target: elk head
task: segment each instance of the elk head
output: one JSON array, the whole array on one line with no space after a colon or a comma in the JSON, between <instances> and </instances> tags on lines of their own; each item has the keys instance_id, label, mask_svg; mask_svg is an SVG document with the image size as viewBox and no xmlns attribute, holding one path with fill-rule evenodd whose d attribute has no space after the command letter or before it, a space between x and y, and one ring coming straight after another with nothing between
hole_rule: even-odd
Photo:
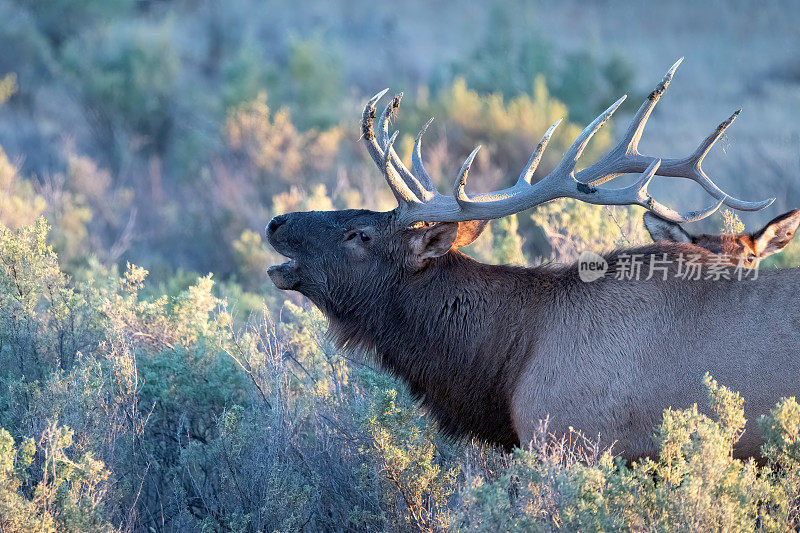
<instances>
[{"instance_id":1,"label":"elk head","mask_svg":"<svg viewBox=\"0 0 800 533\"><path fill-rule=\"evenodd\" d=\"M375 130L376 103L389 89L379 92L367 102L362 115L362 135L370 155L381 171L398 202L398 208L388 212L358 210L294 213L276 216L267 226L268 240L277 251L291 259L287 263L269 268L269 275L278 288L302 292L326 312L341 313L375 299L391 286L414 279L451 250L472 242L486 226L486 221L516 213L557 198L575 198L591 204L642 206L662 219L677 223L695 221L707 217L723 204L742 210L759 210L771 204L775 198L759 202L742 201L726 194L703 171L701 164L711 147L738 115L738 110L712 132L693 153L683 158L661 159L640 154L638 146L645 125L654 107L672 79L681 58L666 74L660 83L640 107L619 144L601 159L580 172L574 171L577 161L592 137L610 118L624 100L624 96L595 119L574 141L559 164L540 181L532 184L532 178L544 151L559 121L547 130L513 186L500 191L471 195L466 192L468 173L480 146L467 157L455 181L452 195L441 195L426 171L421 158L421 140L430 120L417 135L412 154L412 166L409 170L393 148L397 132L389 137L389 120L399 106L402 94L393 98L380 116ZM647 186L655 174L689 179L698 183L716 200L715 204L696 212L678 213L654 200L647 192ZM598 188L605 182L626 173L642 173L633 185L616 189Z\"/></svg>"},{"instance_id":2,"label":"elk head","mask_svg":"<svg viewBox=\"0 0 800 533\"><path fill-rule=\"evenodd\" d=\"M278 252L290 258L289 262L269 268L268 275L279 289L300 291L324 310L333 308L340 301L360 302L381 291L381 287L410 277L422 270L432 260L446 254L449 250L470 244L480 235L489 221L444 222L435 224L420 223L408 225L399 220L397 211L375 212L364 210L346 210L342 211L295 213L277 216L271 220L267 228L268 240Z\"/></svg>"},{"instance_id":3,"label":"elk head","mask_svg":"<svg viewBox=\"0 0 800 533\"><path fill-rule=\"evenodd\" d=\"M753 269L757 267L760 261L771 255L780 252L793 238L800 222L800 210L794 209L775 218L759 230L750 234L732 235L712 235L706 234L694 235L687 232L677 223L663 219L651 213L645 213L643 218L645 227L654 241L666 241L690 243L706 249L715 254L726 257L731 264Z\"/></svg>"}]
</instances>

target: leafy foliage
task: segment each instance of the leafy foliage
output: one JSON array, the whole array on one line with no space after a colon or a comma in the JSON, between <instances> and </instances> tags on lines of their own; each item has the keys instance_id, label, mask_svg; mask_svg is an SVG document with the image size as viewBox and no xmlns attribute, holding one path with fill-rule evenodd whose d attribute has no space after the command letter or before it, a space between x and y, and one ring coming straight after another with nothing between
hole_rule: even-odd
<instances>
[{"instance_id":1,"label":"leafy foliage","mask_svg":"<svg viewBox=\"0 0 800 533\"><path fill-rule=\"evenodd\" d=\"M645 459L631 465L613 457L608 451L599 452L578 435L574 442L548 443L544 434L528 449L516 451L507 472L498 479L488 483L481 477L473 479L459 521L462 529L524 531L532 529L603 530L670 530L677 527L693 530L718 530L731 531L752 530L783 531L795 524L796 512L791 509L794 481L789 481L785 473L766 468L759 469L752 460L744 462L732 458L732 450L745 424L741 397L706 376L705 383L709 391L709 407L714 416L709 417L701 413L696 406L684 411L667 410L656 435L660 451L659 459ZM767 419L772 424L779 407Z\"/></svg>"},{"instance_id":2,"label":"leafy foliage","mask_svg":"<svg viewBox=\"0 0 800 533\"><path fill-rule=\"evenodd\" d=\"M104 519L102 502L108 487L107 480L109 474L102 463L94 458L91 452L84 453L80 458L70 459L68 450L72 445L73 433L71 429L50 424L40 437L38 447L33 438L23 438L18 446L6 429L0 429L0 526L5 531L67 532L100 531L112 531L114 527Z\"/></svg>"},{"instance_id":3,"label":"leafy foliage","mask_svg":"<svg viewBox=\"0 0 800 533\"><path fill-rule=\"evenodd\" d=\"M580 123L587 123L625 92L630 85L634 74L631 66L617 53L606 59L598 58L589 46L584 49L567 53L560 57L554 50L554 46L538 33L515 23L514 17L519 15L516 10L510 10L502 3L495 3L491 10L489 28L484 39L479 42L471 54L451 66L450 71L466 77L467 85L481 93L499 92L507 98L530 91L532 86L546 83L553 95L568 106L571 118Z\"/></svg>"},{"instance_id":4,"label":"leafy foliage","mask_svg":"<svg viewBox=\"0 0 800 533\"><path fill-rule=\"evenodd\" d=\"M64 275L47 240L47 226L41 219L32 225L0 231L0 303L4 310L0 333L3 379L0 442L0 521L7 530L138 530L162 523L179 530L409 529L427 531L450 529L495 531L669 529L678 524L695 529L783 531L798 526L800 493L800 408L793 398L785 399L763 418L765 466L731 458L744 426L742 398L708 377L709 409L667 410L656 434L660 457L626 464L575 431L562 441L549 436L545 422L532 444L509 455L474 442L448 442L412 400L404 386L363 359L336 351L326 336L323 315L286 301L276 323L269 312L235 331L226 303L215 296L212 276L203 276L162 294L146 286L147 271L131 265L121 274L93 264L79 281ZM518 248L513 230L507 237L489 236L491 254L499 261ZM244 236L242 247L259 246L254 236Z\"/></svg>"},{"instance_id":5,"label":"leafy foliage","mask_svg":"<svg viewBox=\"0 0 800 533\"><path fill-rule=\"evenodd\" d=\"M437 450L437 440L436 427L423 419L408 397L408 393L382 375L367 370L362 375L372 392L368 409L361 423L369 438L371 455L377 464L382 481L385 502L391 513L392 523L406 524L415 530L437 530L445 528L449 521L448 500L454 492L458 471L452 464L441 464L441 451Z\"/></svg>"},{"instance_id":6,"label":"leafy foliage","mask_svg":"<svg viewBox=\"0 0 800 533\"><path fill-rule=\"evenodd\" d=\"M81 86L87 105L96 106L101 121L99 125L112 135L125 133L143 136L149 151L163 154L167 147L169 131L172 126L174 101L180 66L177 53L173 48L169 36L169 26L150 28L125 28L121 31L97 33L71 42L64 53L64 64Z\"/></svg>"},{"instance_id":7,"label":"leafy foliage","mask_svg":"<svg viewBox=\"0 0 800 533\"><path fill-rule=\"evenodd\" d=\"M17 170L8 158L5 152L0 147L0 222L6 226L14 228L30 224L34 221L43 213L46 203L42 197L36 194L32 183L21 179Z\"/></svg>"},{"instance_id":8,"label":"leafy foliage","mask_svg":"<svg viewBox=\"0 0 800 533\"><path fill-rule=\"evenodd\" d=\"M582 251L588 250L600 253L626 246L633 246L647 242L639 210L626 207L604 206L592 205L569 199L563 199L540 206L531 214L531 219L535 225L541 229L546 237L549 250L545 249L539 255L549 259L556 258L561 261L576 260Z\"/></svg>"}]
</instances>

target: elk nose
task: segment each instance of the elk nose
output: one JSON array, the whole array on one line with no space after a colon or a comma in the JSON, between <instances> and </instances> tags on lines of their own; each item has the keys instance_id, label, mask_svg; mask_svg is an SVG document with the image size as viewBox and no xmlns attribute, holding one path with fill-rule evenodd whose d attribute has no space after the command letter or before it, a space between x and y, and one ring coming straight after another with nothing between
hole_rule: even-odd
<instances>
[{"instance_id":1,"label":"elk nose","mask_svg":"<svg viewBox=\"0 0 800 533\"><path fill-rule=\"evenodd\" d=\"M288 215L284 214L285 215L279 215L275 217L268 223L267 230L268 235L273 233L282 225L287 221Z\"/></svg>"}]
</instances>

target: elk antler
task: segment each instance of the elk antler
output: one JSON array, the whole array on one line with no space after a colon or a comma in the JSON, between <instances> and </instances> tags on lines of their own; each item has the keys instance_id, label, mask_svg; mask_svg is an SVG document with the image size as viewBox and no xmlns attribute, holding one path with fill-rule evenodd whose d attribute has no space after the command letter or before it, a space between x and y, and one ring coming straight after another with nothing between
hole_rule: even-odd
<instances>
[{"instance_id":1,"label":"elk antler","mask_svg":"<svg viewBox=\"0 0 800 533\"><path fill-rule=\"evenodd\" d=\"M377 134L374 128L375 104L388 90L381 91L368 101L362 114L362 133L370 155L381 170L398 202L398 217L403 223L484 220L503 217L558 198L574 198L591 204L610 205L639 205L663 218L676 222L690 222L706 218L724 204L738 210L756 211L771 205L775 198L757 202L742 201L725 193L703 171L701 164L710 149L738 115L741 109L719 125L700 145L694 153L684 158L662 159L642 155L637 149L645 125L654 107L666 89L683 59L682 57L669 70L656 88L640 107L619 144L601 159L580 172L575 173L575 165L591 138L610 118L627 96L619 99L582 131L553 170L537 183L531 185L531 180L552 135L560 120L548 129L537 146L514 186L499 191L468 196L465 187L469 171L480 145L466 159L455 182L453 197L440 194L424 167L421 156L421 139L431 121L426 124L416 137L412 157L412 172L405 166L393 147L397 134L388 136L388 122L399 106L402 94L395 96L380 116ZM719 203L699 211L679 213L655 201L646 190L654 175L691 179L701 185ZM626 173L642 173L641 178L631 186L615 189L599 189L599 185Z\"/></svg>"}]
</instances>

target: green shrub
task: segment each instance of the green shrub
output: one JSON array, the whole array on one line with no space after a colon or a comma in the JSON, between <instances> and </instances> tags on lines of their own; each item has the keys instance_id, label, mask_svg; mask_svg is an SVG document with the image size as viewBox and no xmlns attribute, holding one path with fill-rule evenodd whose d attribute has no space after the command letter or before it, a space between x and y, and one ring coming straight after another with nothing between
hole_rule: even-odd
<instances>
[{"instance_id":1,"label":"green shrub","mask_svg":"<svg viewBox=\"0 0 800 533\"><path fill-rule=\"evenodd\" d=\"M627 464L575 431L558 441L548 437L545 421L530 446L509 455L478 443L445 440L398 380L373 368L368 359L337 351L325 335L326 323L320 312L289 303L259 315L259 321L234 334L226 304L214 295L211 277L177 279L165 293L145 286L147 271L130 265L122 275L91 262L79 280L65 277L47 241L46 223L0 231L0 303L5 312L0 323L0 365L3 381L0 403L0 518L13 530L144 529L162 523L173 529L255 531L293 529L530 531L535 530L788 530L800 522L800 408L793 398L783 400L763 420L765 466L732 458L732 452L745 424L741 397L708 377L709 409L667 410L655 434L660 456ZM499 235L482 237L497 244L495 260L520 249L512 221Z\"/></svg>"},{"instance_id":2,"label":"green shrub","mask_svg":"<svg viewBox=\"0 0 800 533\"><path fill-rule=\"evenodd\" d=\"M607 252L619 247L640 245L650 241L642 224L641 210L634 207L603 206L587 204L571 199L562 199L539 206L533 212L530 217L534 224L543 231L552 248L550 258L544 249L536 250L539 255L566 263L577 259L581 252L588 250L597 253Z\"/></svg>"},{"instance_id":3,"label":"green shrub","mask_svg":"<svg viewBox=\"0 0 800 533\"><path fill-rule=\"evenodd\" d=\"M575 52L561 53L539 33L519 24L520 17L515 17L517 10L509 10L506 4L496 3L492 8L486 36L466 58L453 64L449 69L443 69L444 75L440 73L434 83L439 85L446 76L454 73L465 78L468 86L481 94L501 93L506 99L529 93L535 82L546 80L547 87L556 98L568 106L571 120L580 123L588 123L615 101L629 90L634 76L632 65L616 52L605 59L601 59L593 52L590 44Z\"/></svg>"},{"instance_id":4,"label":"green shrub","mask_svg":"<svg viewBox=\"0 0 800 533\"><path fill-rule=\"evenodd\" d=\"M224 65L222 75L223 79L222 102L225 110L231 110L246 102L256 100L264 90L269 80L268 71L264 67L266 60L262 51L254 46L242 45L232 57L228 58Z\"/></svg>"},{"instance_id":5,"label":"green shrub","mask_svg":"<svg viewBox=\"0 0 800 533\"><path fill-rule=\"evenodd\" d=\"M320 35L309 39L290 38L288 45L286 64L278 67L282 75L280 80L275 79L270 85L271 92L275 93L278 101L286 105L292 105L298 119L298 123L303 129L315 128L328 129L338 124L347 117L343 116L341 103L344 99L345 93L342 76L343 72L342 60L336 53L335 48Z\"/></svg>"},{"instance_id":6,"label":"green shrub","mask_svg":"<svg viewBox=\"0 0 800 533\"><path fill-rule=\"evenodd\" d=\"M244 103L230 111L225 128L226 137L230 147L234 152L244 155L253 166L266 174L265 179L279 179L287 183L296 183L299 177L311 171L329 166L335 157L342 134L341 129L333 128L323 131L312 130L305 132L299 132L291 120L288 109L282 108L273 113L266 102L266 95L262 92L256 99Z\"/></svg>"},{"instance_id":7,"label":"green shrub","mask_svg":"<svg viewBox=\"0 0 800 533\"><path fill-rule=\"evenodd\" d=\"M530 449L517 450L507 471L493 482L477 477L471 479L458 522L461 529L524 531L533 529L600 530L670 530L674 529L740 531L751 530L782 531L797 525L797 478L789 475L789 470L759 469L752 459L745 462L732 458L733 446L741 435L745 424L741 396L717 384L708 374L704 380L709 392L709 408L714 418L701 414L696 406L682 411L668 409L656 434L660 450L658 459L644 459L629 465L605 452L600 452L581 436L570 436L570 441L551 441L543 428ZM800 412L792 400L785 400L762 421L768 435L763 454L771 461L781 461L792 469L797 459L784 453L793 431L800 423Z\"/></svg>"},{"instance_id":8,"label":"green shrub","mask_svg":"<svg viewBox=\"0 0 800 533\"><path fill-rule=\"evenodd\" d=\"M126 134L139 136L148 152L163 155L166 151L173 125L181 63L170 34L171 26L166 25L159 27L124 27L111 26L100 32L71 41L64 52L63 63L82 92L87 106L96 110L99 132L114 139L114 135ZM117 150L130 148L122 144L113 148ZM118 139L119 144L126 139Z\"/></svg>"},{"instance_id":9,"label":"green shrub","mask_svg":"<svg viewBox=\"0 0 800 533\"><path fill-rule=\"evenodd\" d=\"M44 211L46 207L46 201L38 194L34 190L33 184L20 176L18 170L9 160L5 152L0 146L0 224L14 229L23 226L32 224Z\"/></svg>"},{"instance_id":10,"label":"green shrub","mask_svg":"<svg viewBox=\"0 0 800 533\"><path fill-rule=\"evenodd\" d=\"M104 23L123 16L133 7L134 2L129 0L49 0L45 2L30 2L30 8L39 29L48 39L53 46L57 47L83 29Z\"/></svg>"},{"instance_id":11,"label":"green shrub","mask_svg":"<svg viewBox=\"0 0 800 533\"><path fill-rule=\"evenodd\" d=\"M7 531L65 532L112 531L113 527L104 519L103 504L108 488L108 473L102 462L96 460L91 453L85 453L81 457L72 459L67 451L72 445L73 433L71 429L51 423L40 436L38 447L33 438L23 438L17 446L8 431L0 428L0 529Z\"/></svg>"},{"instance_id":12,"label":"green shrub","mask_svg":"<svg viewBox=\"0 0 800 533\"><path fill-rule=\"evenodd\" d=\"M0 306L3 310L0 320L0 363L3 369L2 377L9 379L37 380L56 370L68 371L74 362L77 351L97 337L97 309L93 309L86 298L92 297L80 288L69 285L67 276L62 273L55 254L47 242L47 225L41 217L35 224L12 230L0 224Z\"/></svg>"},{"instance_id":13,"label":"green shrub","mask_svg":"<svg viewBox=\"0 0 800 533\"><path fill-rule=\"evenodd\" d=\"M445 529L449 522L448 500L454 491L458 471L454 464L445 462L440 449L442 444L437 437L437 426L422 416L409 397L403 386L385 375L366 370L360 373L360 378L369 392L368 406L361 423L369 439L368 452L376 462L381 481L385 506L390 512L391 524L405 524L415 530L428 531Z\"/></svg>"},{"instance_id":14,"label":"green shrub","mask_svg":"<svg viewBox=\"0 0 800 533\"><path fill-rule=\"evenodd\" d=\"M0 78L0 105L1 105L10 99L18 90L17 79L16 75L14 73L10 73Z\"/></svg>"}]
</instances>

